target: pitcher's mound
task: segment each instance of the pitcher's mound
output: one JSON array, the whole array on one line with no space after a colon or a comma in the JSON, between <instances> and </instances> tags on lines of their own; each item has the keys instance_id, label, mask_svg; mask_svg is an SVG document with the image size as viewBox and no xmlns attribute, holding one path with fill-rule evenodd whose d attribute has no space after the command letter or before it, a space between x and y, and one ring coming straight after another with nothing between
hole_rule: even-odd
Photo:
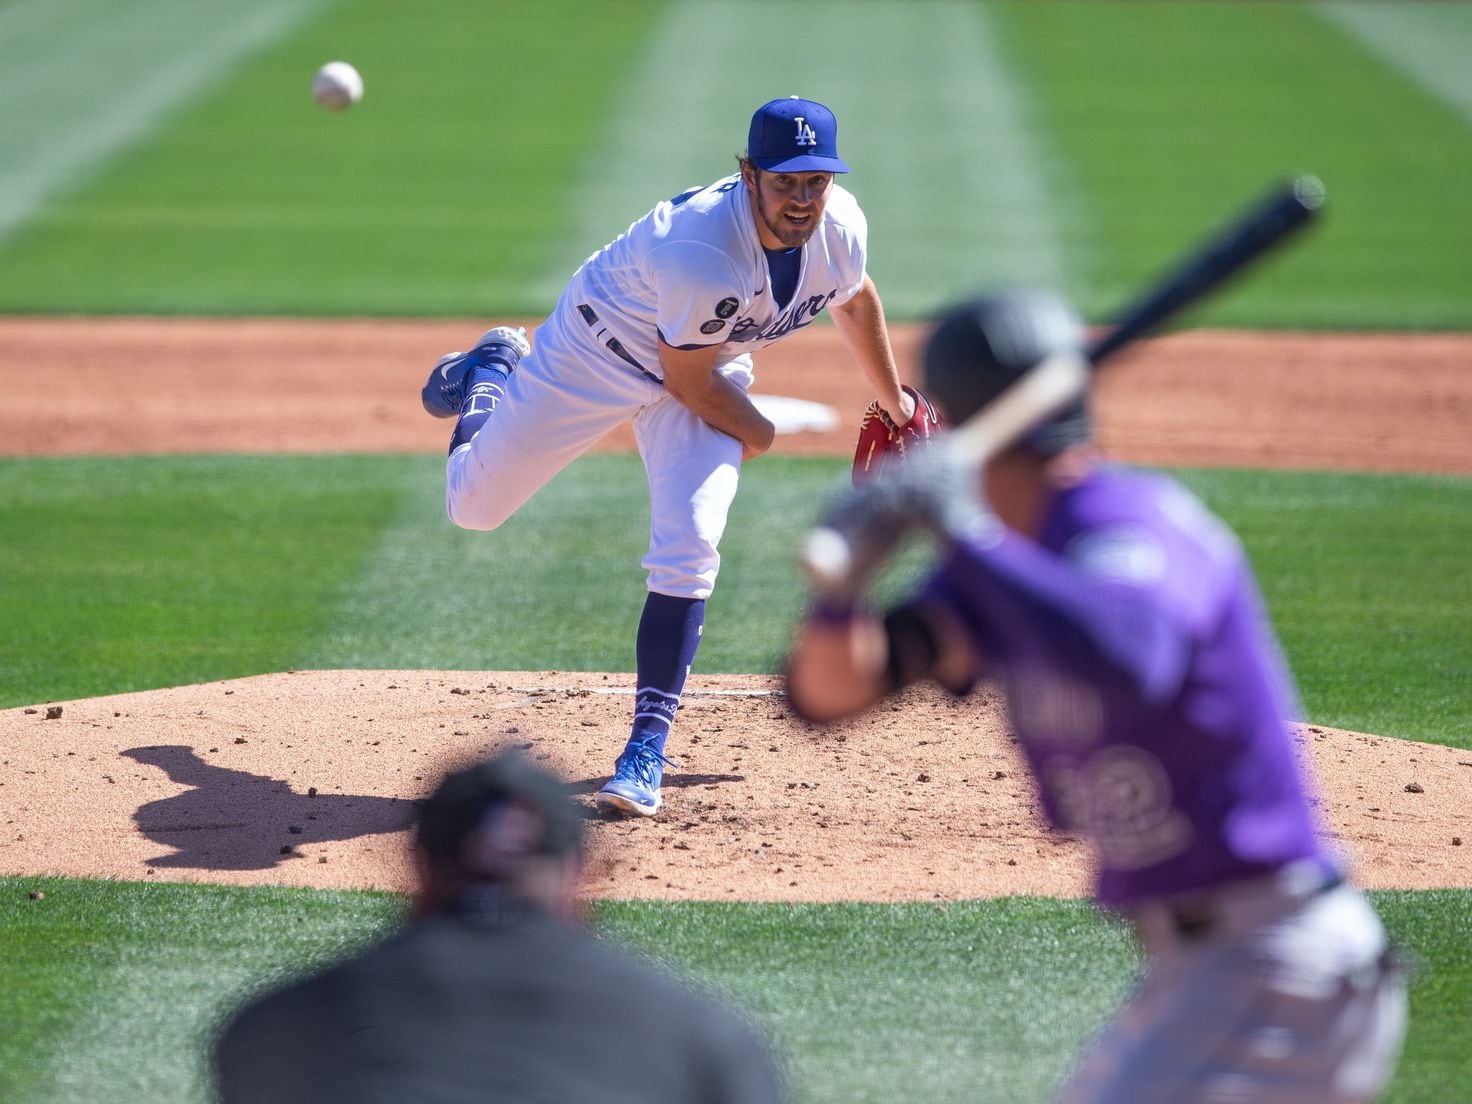
<instances>
[{"instance_id":1,"label":"pitcher's mound","mask_svg":"<svg viewBox=\"0 0 1472 1104\"><path fill-rule=\"evenodd\" d=\"M693 676L668 751L680 766L665 773L665 810L653 820L612 818L595 810L594 799L627 735L632 677L594 673L342 671L287 673L54 704L0 712L4 819L0 872L407 890L413 881L407 846L417 804L444 770L499 747L514 744L562 774L589 818L591 894L597 897L771 901L944 900L1017 894L1080 895L1088 892L1088 859L1081 845L1050 835L1038 817L1031 784L992 691L961 703L931 689L916 689L843 726L817 729L795 720L772 676ZM1361 882L1375 888L1472 887L1472 846L1459 846L1472 802L1472 754L1457 749L1305 726L1298 733L1323 782L1325 822L1350 850Z\"/></svg>"}]
</instances>

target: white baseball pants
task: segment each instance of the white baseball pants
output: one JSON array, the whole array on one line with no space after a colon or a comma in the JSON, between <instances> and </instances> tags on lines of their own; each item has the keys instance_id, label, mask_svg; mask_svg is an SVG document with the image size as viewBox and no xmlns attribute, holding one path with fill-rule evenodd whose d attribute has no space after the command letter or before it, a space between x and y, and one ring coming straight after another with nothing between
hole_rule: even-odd
<instances>
[{"instance_id":1,"label":"white baseball pants","mask_svg":"<svg viewBox=\"0 0 1472 1104\"><path fill-rule=\"evenodd\" d=\"M619 360L560 319L559 311L535 332L532 352L511 372L505 398L471 441L460 446L447 460L446 510L456 526L486 531L500 526L545 483L617 425L632 419L637 446L647 473L650 496L650 540L643 563L651 591L678 597L705 598L711 594L719 567L718 546L737 487L742 451L738 440L709 426L667 393L660 383ZM739 357L719 369L745 391L751 385L750 357Z\"/></svg>"},{"instance_id":2,"label":"white baseball pants","mask_svg":"<svg viewBox=\"0 0 1472 1104\"><path fill-rule=\"evenodd\" d=\"M1104 1030L1058 1098L1060 1104L1361 1104L1375 1099L1393 1071L1405 1033L1407 1006L1403 971L1387 962L1387 939L1380 920L1362 893L1346 884L1304 897L1269 881L1220 892L1220 912L1211 930L1192 936L1179 934L1165 906L1142 910L1134 919L1146 956L1146 974L1133 995Z\"/></svg>"}]
</instances>

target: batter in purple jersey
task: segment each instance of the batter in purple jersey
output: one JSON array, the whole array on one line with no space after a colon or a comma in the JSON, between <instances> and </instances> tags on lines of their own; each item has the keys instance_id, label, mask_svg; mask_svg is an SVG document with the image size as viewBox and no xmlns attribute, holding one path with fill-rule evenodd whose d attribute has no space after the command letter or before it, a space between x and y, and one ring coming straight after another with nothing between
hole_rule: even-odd
<instances>
[{"instance_id":1,"label":"batter in purple jersey","mask_svg":"<svg viewBox=\"0 0 1472 1104\"><path fill-rule=\"evenodd\" d=\"M818 722L852 715L898 687L929 678L964 696L983 678L999 684L1051 821L1089 840L1097 857L1097 899L1131 920L1147 965L1140 986L1075 1069L1058 1099L1074 1102L1368 1101L1388 1080L1405 1029L1405 991L1380 921L1315 826L1309 779L1286 720L1297 711L1291 686L1244 554L1234 536L1178 483L1162 475L1107 465L1093 448L1087 406L1080 402L991 460L978 480L940 450L925 464L907 465L883 487L845 503L833 517L860 551L859 571L818 596L794 646L787 680L793 705ZM1046 355L1078 353L1083 330L1068 306L1050 295L1014 294L966 303L944 317L926 345L924 387L953 426L971 417ZM942 560L914 595L881 615L863 601L864 585L906 530L917 526L938 537Z\"/></svg>"}]
</instances>

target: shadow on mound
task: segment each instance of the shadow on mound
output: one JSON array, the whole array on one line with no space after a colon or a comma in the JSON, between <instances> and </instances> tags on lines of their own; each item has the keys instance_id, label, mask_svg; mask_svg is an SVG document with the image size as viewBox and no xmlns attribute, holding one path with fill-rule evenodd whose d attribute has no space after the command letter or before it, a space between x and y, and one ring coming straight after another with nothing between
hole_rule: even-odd
<instances>
[{"instance_id":1,"label":"shadow on mound","mask_svg":"<svg viewBox=\"0 0 1472 1104\"><path fill-rule=\"evenodd\" d=\"M416 801L368 795L297 793L283 780L208 764L186 745L133 747L120 753L138 762L164 771L173 783L191 787L185 792L141 806L133 817L141 833L171 851L146 861L148 866L213 870L264 870L301 857L297 849L304 845L400 831L415 823Z\"/></svg>"}]
</instances>

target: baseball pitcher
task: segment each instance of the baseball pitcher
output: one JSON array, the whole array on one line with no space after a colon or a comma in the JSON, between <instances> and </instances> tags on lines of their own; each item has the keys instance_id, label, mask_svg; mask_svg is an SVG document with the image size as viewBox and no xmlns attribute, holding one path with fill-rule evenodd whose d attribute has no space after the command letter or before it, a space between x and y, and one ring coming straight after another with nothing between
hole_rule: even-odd
<instances>
[{"instance_id":1,"label":"baseball pitcher","mask_svg":"<svg viewBox=\"0 0 1472 1104\"><path fill-rule=\"evenodd\" d=\"M636 637L637 686L631 735L598 799L601 807L650 817L660 810L666 740L703 631L704 611L720 568L719 545L742 465L770 448L775 428L749 399L753 353L813 323L826 309L892 423L902 427L915 415L915 397L901 389L879 296L866 271L866 220L853 196L834 181L849 168L837 153L835 116L821 103L794 97L764 103L750 120L747 150L737 173L664 201L580 266L530 345L523 332L502 326L488 331L470 353L450 353L435 366L421 396L430 414L456 419L447 466L447 510L454 523L467 529L494 530L561 469L618 424L631 420L648 478L651 507L650 540L643 562L649 590Z\"/></svg>"},{"instance_id":2,"label":"baseball pitcher","mask_svg":"<svg viewBox=\"0 0 1472 1104\"><path fill-rule=\"evenodd\" d=\"M1401 1044L1406 1014L1404 983L1379 919L1313 823L1312 787L1285 720L1296 710L1291 685L1243 551L1228 529L1172 478L1106 464L1094 449L1087 401L1065 407L975 470L942 446L847 499L827 520L854 551L851 567L822 585L789 657L788 688L795 709L816 722L854 714L899 687L930 679L963 696L984 677L999 683L1051 820L1090 841L1097 858L1097 901L1131 921L1146 958L1143 980L1060 1092L1066 1104L1223 1102L1346 1104L1371 1100L1388 1079ZM923 387L951 426L970 420L1044 359L1082 355L1083 328L1069 306L1051 295L1016 293L968 302L945 315L925 346ZM882 614L863 600L865 584L908 528L927 531L938 540L940 564L910 598Z\"/></svg>"}]
</instances>

